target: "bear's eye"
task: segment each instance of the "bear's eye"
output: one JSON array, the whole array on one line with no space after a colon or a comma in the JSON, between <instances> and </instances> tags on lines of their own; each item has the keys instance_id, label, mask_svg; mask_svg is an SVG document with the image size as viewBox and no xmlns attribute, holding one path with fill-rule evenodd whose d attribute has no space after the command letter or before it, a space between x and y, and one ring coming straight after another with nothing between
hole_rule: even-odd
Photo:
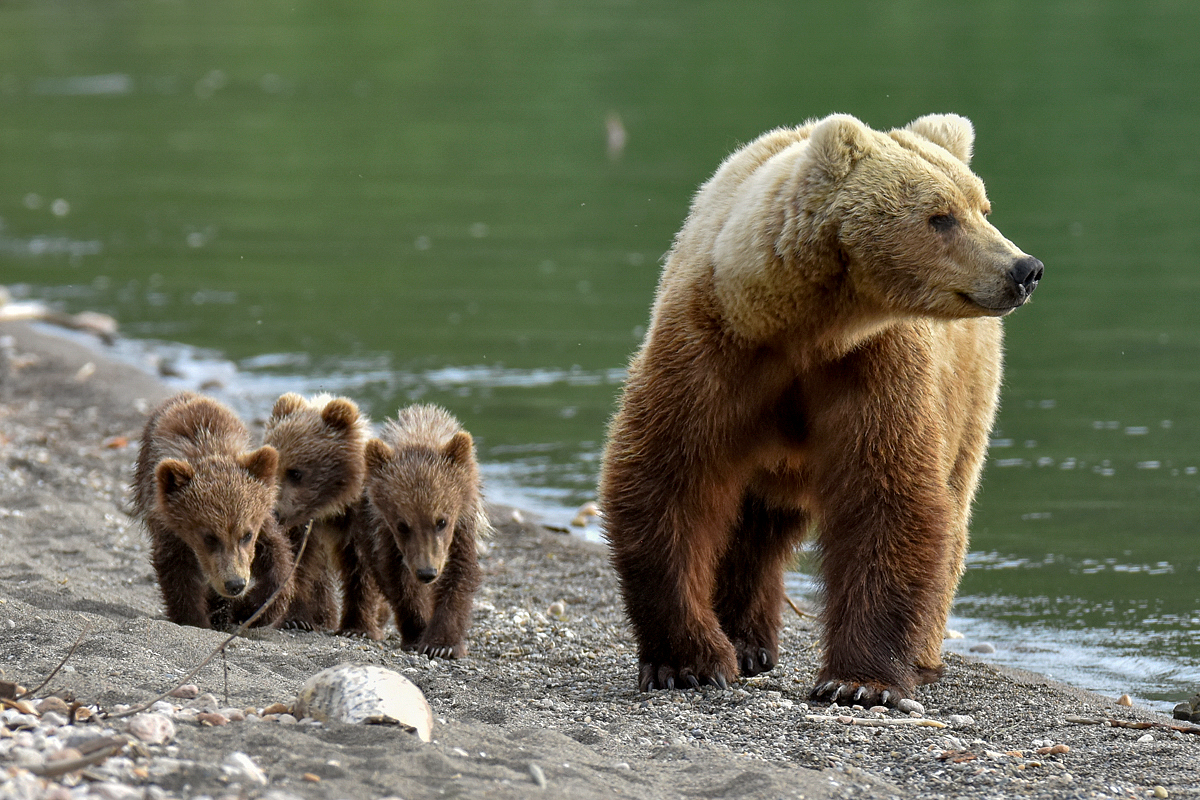
<instances>
[{"instance_id":1,"label":"bear's eye","mask_svg":"<svg viewBox=\"0 0 1200 800\"><path fill-rule=\"evenodd\" d=\"M242 537L240 541L240 546L244 548L250 546L253 539L253 532L248 530Z\"/></svg>"},{"instance_id":2,"label":"bear's eye","mask_svg":"<svg viewBox=\"0 0 1200 800\"><path fill-rule=\"evenodd\" d=\"M952 229L959 223L953 214L937 214L929 217L929 224L936 230L940 232L944 232Z\"/></svg>"},{"instance_id":3,"label":"bear's eye","mask_svg":"<svg viewBox=\"0 0 1200 800\"><path fill-rule=\"evenodd\" d=\"M445 518L438 518L435 523L436 529L439 531L444 531L448 523Z\"/></svg>"},{"instance_id":4,"label":"bear's eye","mask_svg":"<svg viewBox=\"0 0 1200 800\"><path fill-rule=\"evenodd\" d=\"M408 524L404 522L398 522L395 527L398 534L402 536L407 536L410 532L410 528Z\"/></svg>"},{"instance_id":5,"label":"bear's eye","mask_svg":"<svg viewBox=\"0 0 1200 800\"><path fill-rule=\"evenodd\" d=\"M289 483L296 484L302 483L303 474L300 470L294 469L287 469L285 472L285 478Z\"/></svg>"},{"instance_id":6,"label":"bear's eye","mask_svg":"<svg viewBox=\"0 0 1200 800\"><path fill-rule=\"evenodd\" d=\"M207 549L211 552L218 552L221 548L221 540L214 534L210 533L205 535L204 539L204 543Z\"/></svg>"}]
</instances>

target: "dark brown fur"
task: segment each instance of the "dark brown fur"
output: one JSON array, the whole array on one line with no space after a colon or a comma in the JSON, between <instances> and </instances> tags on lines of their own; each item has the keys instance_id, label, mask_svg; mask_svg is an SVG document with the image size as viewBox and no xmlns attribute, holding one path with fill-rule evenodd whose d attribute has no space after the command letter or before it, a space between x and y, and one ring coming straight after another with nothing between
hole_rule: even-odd
<instances>
[{"instance_id":1,"label":"dark brown fur","mask_svg":"<svg viewBox=\"0 0 1200 800\"><path fill-rule=\"evenodd\" d=\"M174 622L203 628L232 626L245 621L282 585L284 590L255 624L271 627L280 623L291 599L292 551L274 518L276 453L270 446L248 453L249 433L234 413L213 399L185 392L168 399L153 412L144 429L133 483L135 511L150 533L153 561L168 617Z\"/></svg>"},{"instance_id":2,"label":"dark brown fur","mask_svg":"<svg viewBox=\"0 0 1200 800\"><path fill-rule=\"evenodd\" d=\"M382 632L376 620L387 613L384 600L361 560L350 532L354 507L362 496L366 469L363 452L368 436L368 423L351 400L320 395L311 399L288 393L276 400L263 440L278 451L279 496L275 513L297 552L309 522L313 523L305 550L297 567L296 593L285 624L307 629L329 629L381 638ZM343 602L339 616L339 587L343 597L357 598L354 603ZM366 612L371 624L359 617Z\"/></svg>"},{"instance_id":3,"label":"dark brown fur","mask_svg":"<svg viewBox=\"0 0 1200 800\"><path fill-rule=\"evenodd\" d=\"M963 118L931 115L898 132L878 133L847 116L769 133L733 155L698 193L664 269L649 331L633 363L605 454L600 493L605 529L639 649L641 690L717 684L769 670L777 663L784 571L795 547L811 529L819 535L824 593L824 659L814 696L891 705L941 673L941 636L967 548L967 525L1000 385L1001 316L1026 302L1041 275L1041 263L1025 255L988 223L982 184L967 168L974 133Z\"/></svg>"},{"instance_id":4,"label":"dark brown fur","mask_svg":"<svg viewBox=\"0 0 1200 800\"><path fill-rule=\"evenodd\" d=\"M470 623L473 597L482 579L476 553L477 540L487 529L472 438L449 413L435 406L412 406L402 410L366 448L367 478L361 523L354 528L362 551L393 611L404 647L433 657L458 658L467 653L466 632Z\"/></svg>"}]
</instances>

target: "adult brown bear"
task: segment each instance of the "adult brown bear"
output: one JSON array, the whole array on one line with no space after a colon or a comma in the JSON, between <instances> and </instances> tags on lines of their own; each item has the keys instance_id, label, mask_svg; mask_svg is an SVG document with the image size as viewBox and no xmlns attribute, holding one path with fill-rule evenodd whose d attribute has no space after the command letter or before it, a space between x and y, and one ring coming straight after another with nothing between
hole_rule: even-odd
<instances>
[{"instance_id":1,"label":"adult brown bear","mask_svg":"<svg viewBox=\"0 0 1200 800\"><path fill-rule=\"evenodd\" d=\"M813 694L821 698L892 704L941 674L941 637L966 554L968 521L997 401L1002 357L1001 317L1025 303L1043 274L1042 262L1025 254L990 224L984 186L968 167L975 133L967 119L935 114L884 134L840 114L797 128L771 131L729 157L697 194L663 271L646 339L631 365L621 405L611 425L600 488L605 529L638 645L642 690L716 684L768 670L776 664L783 595L782 573L796 546L810 529L818 531L824 591L824 660Z\"/></svg>"}]
</instances>

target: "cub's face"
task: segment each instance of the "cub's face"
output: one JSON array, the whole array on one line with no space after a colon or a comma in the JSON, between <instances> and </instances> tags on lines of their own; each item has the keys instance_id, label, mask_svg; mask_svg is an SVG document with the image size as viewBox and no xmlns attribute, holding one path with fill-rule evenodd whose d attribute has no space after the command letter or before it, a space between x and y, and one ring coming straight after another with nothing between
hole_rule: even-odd
<instances>
[{"instance_id":1,"label":"cub's face","mask_svg":"<svg viewBox=\"0 0 1200 800\"><path fill-rule=\"evenodd\" d=\"M364 475L363 449L366 439L364 425L355 404L342 398L333 399L320 406L293 394L283 396L277 401L265 433L265 441L276 448L279 454L278 472L279 494L275 513L282 527L288 529L335 514L357 499L362 491Z\"/></svg>"},{"instance_id":2,"label":"cub's face","mask_svg":"<svg viewBox=\"0 0 1200 800\"><path fill-rule=\"evenodd\" d=\"M419 456L398 460L368 482L368 496L383 529L379 534L391 537L413 577L422 583L432 583L440 577L448 561L455 528L463 501L455 486L448 485L445 466Z\"/></svg>"},{"instance_id":3,"label":"cub's face","mask_svg":"<svg viewBox=\"0 0 1200 800\"><path fill-rule=\"evenodd\" d=\"M190 547L208 584L221 596L235 598L244 595L251 584L253 563L258 536L272 512L275 499L274 456L271 450L270 464L260 464L256 475L232 458L205 458L194 464L167 459L156 470L159 511L169 520L172 531Z\"/></svg>"}]
</instances>

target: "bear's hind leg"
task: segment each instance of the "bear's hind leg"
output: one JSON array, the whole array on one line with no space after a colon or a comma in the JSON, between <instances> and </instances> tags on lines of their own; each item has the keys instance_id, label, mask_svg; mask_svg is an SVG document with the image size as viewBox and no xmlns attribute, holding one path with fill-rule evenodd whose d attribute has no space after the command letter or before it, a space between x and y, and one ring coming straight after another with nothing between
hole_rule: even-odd
<instances>
[{"instance_id":1,"label":"bear's hind leg","mask_svg":"<svg viewBox=\"0 0 1200 800\"><path fill-rule=\"evenodd\" d=\"M793 545L802 538L806 522L803 512L773 509L757 498L749 495L743 503L741 516L718 570L714 605L724 631L734 646L742 676L749 677L771 670L778 661L778 632L782 624L781 614L784 601L783 571L793 552Z\"/></svg>"}]
</instances>

